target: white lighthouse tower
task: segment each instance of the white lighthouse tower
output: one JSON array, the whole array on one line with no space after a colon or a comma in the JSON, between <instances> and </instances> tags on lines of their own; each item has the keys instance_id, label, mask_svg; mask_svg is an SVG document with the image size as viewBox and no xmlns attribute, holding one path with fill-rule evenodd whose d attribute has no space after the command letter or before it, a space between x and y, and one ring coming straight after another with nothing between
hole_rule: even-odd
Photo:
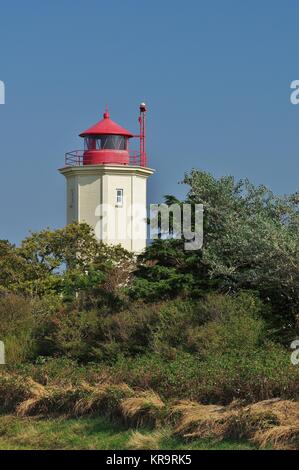
<instances>
[{"instance_id":1,"label":"white lighthouse tower","mask_svg":"<svg viewBox=\"0 0 299 470\"><path fill-rule=\"evenodd\" d=\"M84 150L78 150L67 153L65 159L65 166L59 170L65 177L67 185L67 224L76 221L80 223L84 222L93 227L97 239L110 244L120 244L126 249L135 253L141 253L146 246L147 232L146 198L147 190L147 179L155 171L147 166L147 161L145 141L146 106L143 102L140 106L140 135L134 135L111 120L107 108L102 120L79 135L84 138ZM129 140L134 137L139 137L139 151L129 151Z\"/></svg>"}]
</instances>

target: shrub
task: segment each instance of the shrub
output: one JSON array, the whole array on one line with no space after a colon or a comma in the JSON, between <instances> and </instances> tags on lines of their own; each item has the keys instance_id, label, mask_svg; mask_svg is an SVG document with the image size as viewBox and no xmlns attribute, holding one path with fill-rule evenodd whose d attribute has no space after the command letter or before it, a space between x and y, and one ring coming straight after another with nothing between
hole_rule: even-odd
<instances>
[{"instance_id":1,"label":"shrub","mask_svg":"<svg viewBox=\"0 0 299 470\"><path fill-rule=\"evenodd\" d=\"M299 370L290 364L288 352L278 345L269 343L262 348L249 352L245 350L237 351L232 350L225 353L212 354L208 356L201 362L198 379L200 385L198 389L198 399L205 402L222 403L228 403L234 399L239 398L245 399L247 403L279 396L287 398L299 398Z\"/></svg>"},{"instance_id":2,"label":"shrub","mask_svg":"<svg viewBox=\"0 0 299 470\"><path fill-rule=\"evenodd\" d=\"M262 319L253 317L252 315L241 311L237 313L233 311L230 315L219 320L214 320L194 329L191 334L194 347L203 359L207 356L216 355L227 353L245 355L257 350L265 343L267 337L266 330L266 324Z\"/></svg>"},{"instance_id":3,"label":"shrub","mask_svg":"<svg viewBox=\"0 0 299 470\"><path fill-rule=\"evenodd\" d=\"M54 314L48 316L39 326L36 332L39 355L64 355L69 358L84 361L104 360L111 363L121 354L133 356L140 353L144 353L150 346L152 334L152 326L155 322L158 314L156 306L137 306L133 305L129 308L115 313L109 312L106 308L81 311L74 307L62 307Z\"/></svg>"},{"instance_id":4,"label":"shrub","mask_svg":"<svg viewBox=\"0 0 299 470\"><path fill-rule=\"evenodd\" d=\"M34 355L34 342L32 334L34 329L35 321L32 311L32 303L28 300L20 296L13 294L7 294L0 297L0 339L5 343L6 362L9 364L16 364L24 361Z\"/></svg>"},{"instance_id":5,"label":"shrub","mask_svg":"<svg viewBox=\"0 0 299 470\"><path fill-rule=\"evenodd\" d=\"M179 300L166 302L161 304L158 315L158 321L154 324L153 335L153 350L159 354L168 358L174 358L177 351L200 352L207 346L210 351L213 343L215 349L222 347L239 348L244 341L249 341L249 336L257 334L259 338L252 338L252 347L266 335L266 324L262 321L261 316L263 305L260 300L250 293L240 293L239 295L229 296L214 293L208 295L200 301L187 301Z\"/></svg>"},{"instance_id":6,"label":"shrub","mask_svg":"<svg viewBox=\"0 0 299 470\"><path fill-rule=\"evenodd\" d=\"M199 362L196 356L183 352L177 354L175 359L169 360L163 358L157 354L151 354L139 356L132 358L119 357L116 363L109 369L118 379L126 382L133 387L148 388L153 389L166 398L172 398L177 397L184 398L188 396L196 397L198 389Z\"/></svg>"},{"instance_id":7,"label":"shrub","mask_svg":"<svg viewBox=\"0 0 299 470\"><path fill-rule=\"evenodd\" d=\"M169 359L173 359L178 351L189 350L188 343L188 333L192 325L196 325L196 303L179 300L171 302L166 302L160 306L158 314L158 319L153 328L153 342L152 347L153 351Z\"/></svg>"}]
</instances>

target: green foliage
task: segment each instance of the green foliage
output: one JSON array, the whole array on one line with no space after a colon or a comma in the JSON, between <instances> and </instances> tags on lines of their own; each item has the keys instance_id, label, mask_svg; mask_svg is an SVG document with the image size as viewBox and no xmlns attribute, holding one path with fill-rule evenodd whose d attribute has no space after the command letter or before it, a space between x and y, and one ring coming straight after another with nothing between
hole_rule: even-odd
<instances>
[{"instance_id":1,"label":"green foliage","mask_svg":"<svg viewBox=\"0 0 299 470\"><path fill-rule=\"evenodd\" d=\"M5 292L9 290L14 290L20 287L24 277L24 272L26 269L26 261L20 254L14 245L5 240L0 240L0 293Z\"/></svg>"},{"instance_id":2,"label":"green foliage","mask_svg":"<svg viewBox=\"0 0 299 470\"><path fill-rule=\"evenodd\" d=\"M37 382L47 380L70 383L86 380L96 382L111 379L125 382L134 387L151 388L168 398L185 398L208 402L218 402L227 403L236 398L252 401L278 396L293 398L299 396L299 370L290 364L289 352L271 340L271 333L263 316L264 304L252 294L242 292L238 295L230 296L219 294L209 294L205 299L194 301L173 300L157 304L141 303L131 304L129 308L113 313L105 308L82 310L72 305L62 306L47 314L47 304L31 303L23 299L14 298L2 303L3 313L2 333L8 338L11 330L18 342L17 331L23 339L23 328L27 333L26 340L22 345L22 355L10 356L9 367L19 364L18 371L31 375ZM25 359L36 357L39 353L45 356L37 357L35 365L24 364ZM10 301L10 313L6 308ZM55 357L46 359L45 355Z\"/></svg>"},{"instance_id":3,"label":"green foliage","mask_svg":"<svg viewBox=\"0 0 299 470\"><path fill-rule=\"evenodd\" d=\"M33 297L50 297L56 295L62 295L67 300L78 299L87 306L97 303L104 298L108 301L116 303L122 288L126 287L133 266L132 255L119 246L110 246L97 242L91 228L86 224L74 224L68 224L65 228L52 231L46 230L32 234L23 241L18 248L5 241L0 241L0 290L12 292Z\"/></svg>"},{"instance_id":4,"label":"green foliage","mask_svg":"<svg viewBox=\"0 0 299 470\"><path fill-rule=\"evenodd\" d=\"M32 312L32 304L27 300L14 294L5 294L0 297L0 339L5 343L5 349L6 361L15 364L30 359L34 353L34 346L32 337L32 333L34 328L34 318Z\"/></svg>"},{"instance_id":5,"label":"green foliage","mask_svg":"<svg viewBox=\"0 0 299 470\"><path fill-rule=\"evenodd\" d=\"M211 348L214 343L216 348L233 347L235 342L236 346L243 347L242 340L247 341L257 328L262 339L266 336L266 323L259 318L264 305L255 297L247 293L241 293L234 296L226 296L219 294L210 294L204 299L200 301L169 301L162 304L159 313L159 318L153 332L153 350L168 358L174 357L177 351L195 352L201 354L206 344Z\"/></svg>"},{"instance_id":6,"label":"green foliage","mask_svg":"<svg viewBox=\"0 0 299 470\"><path fill-rule=\"evenodd\" d=\"M217 280L211 280L208 275L207 267L201 262L202 255L200 251L185 251L183 241L179 240L154 240L153 242L139 258L139 263L135 275L134 283L130 287L129 294L134 299L143 299L147 301L162 299L168 299L179 296L185 298L192 297L198 297L211 290L217 285Z\"/></svg>"},{"instance_id":7,"label":"green foliage","mask_svg":"<svg viewBox=\"0 0 299 470\"><path fill-rule=\"evenodd\" d=\"M225 177L217 180L208 174L195 170L186 176L184 181L191 186L186 200L198 203L203 203L205 208L205 225L204 230L205 242L202 254L204 263L209 267L209 274L214 278L222 278L222 284L229 288L240 287L256 289L264 298L269 297L274 304L279 302L279 306L285 308L283 314L288 322L287 309L291 313L295 311L299 303L298 291L299 267L299 213L298 208L299 200L297 194L283 197L275 196L270 190L263 186L254 187L248 180L235 182L232 177Z\"/></svg>"},{"instance_id":8,"label":"green foliage","mask_svg":"<svg viewBox=\"0 0 299 470\"><path fill-rule=\"evenodd\" d=\"M207 403L229 403L235 399L241 399L250 402L276 397L299 399L299 370L289 363L289 355L281 346L270 344L264 349L259 349L250 355L240 352L232 351L228 354L217 355L211 354L203 360L193 354L185 353L178 353L175 359L170 360L164 359L159 354L153 354L131 358L119 358L112 370L117 377L132 386L146 388L152 388L166 398L179 399L189 399Z\"/></svg>"},{"instance_id":9,"label":"green foliage","mask_svg":"<svg viewBox=\"0 0 299 470\"><path fill-rule=\"evenodd\" d=\"M198 374L199 362L196 356L186 353L178 353L175 358L171 360L162 358L159 354L150 354L127 359L119 358L118 362L115 364L114 369L118 376L127 381L128 384L143 388L152 388L166 398L195 398L198 385Z\"/></svg>"},{"instance_id":10,"label":"green foliage","mask_svg":"<svg viewBox=\"0 0 299 470\"><path fill-rule=\"evenodd\" d=\"M163 357L171 359L175 358L178 351L189 350L189 330L194 328L197 323L196 312L196 304L191 302L173 301L175 302L164 303L160 308L158 321L153 330L153 343L152 347L154 351Z\"/></svg>"},{"instance_id":11,"label":"green foliage","mask_svg":"<svg viewBox=\"0 0 299 470\"><path fill-rule=\"evenodd\" d=\"M288 346L298 333L299 283L299 194L279 198L263 186L255 187L246 180L235 182L232 177L215 178L204 172L194 170L183 180L190 187L185 202L204 205L204 244L201 250L185 251L183 240L157 239L137 259L119 246L110 246L96 241L92 230L87 224L71 224L60 230L44 230L30 235L17 247L4 240L0 241L0 339L5 342L8 368L36 377L42 382L49 380L71 382L88 378L100 382L104 379L122 380L132 386L151 388L170 398L188 398L209 402L228 402L235 398L251 401L278 396L298 398L299 369L290 365ZM166 196L166 204L176 202L172 196Z\"/></svg>"},{"instance_id":12,"label":"green foliage","mask_svg":"<svg viewBox=\"0 0 299 470\"><path fill-rule=\"evenodd\" d=\"M104 360L111 363L121 354L134 356L139 353L144 353L149 348L152 332L152 326L156 321L158 314L155 306L144 306L140 307L132 305L129 309L114 313L110 312L107 308L88 310L77 309L73 306L64 307L55 313L48 316L40 325L36 332L37 349L39 354L59 354L70 358L84 360Z\"/></svg>"},{"instance_id":13,"label":"green foliage","mask_svg":"<svg viewBox=\"0 0 299 470\"><path fill-rule=\"evenodd\" d=\"M192 335L192 339L196 350L204 357L206 353L211 354L221 354L233 351L240 351L241 355L247 354L254 351L263 346L267 336L267 331L265 321L257 317L258 310L255 307L253 298L252 300L251 311L246 309L246 303L249 307L250 302L247 296L245 296L245 305L243 305L243 295L235 300L218 296L218 303L222 299L222 309L219 313L219 317L200 326L193 331ZM210 297L207 303L212 300L213 304L215 299ZM232 307L228 315L227 308L231 306Z\"/></svg>"},{"instance_id":14,"label":"green foliage","mask_svg":"<svg viewBox=\"0 0 299 470\"><path fill-rule=\"evenodd\" d=\"M214 353L206 354L205 360L201 361L200 373L197 380L201 384L198 397L202 402L228 403L235 399L242 399L248 402L252 402L280 396L291 399L299 399L299 370L290 364L289 354L280 346L273 343L265 344L263 348L258 348L249 352L246 347L242 350L232 350L221 353Z\"/></svg>"},{"instance_id":15,"label":"green foliage","mask_svg":"<svg viewBox=\"0 0 299 470\"><path fill-rule=\"evenodd\" d=\"M207 173L194 169L190 174L185 176L184 183L190 186L185 203L204 205L204 240L203 249L196 251L186 251L182 240L156 240L140 258L135 281L131 289L132 298L151 299L155 294L155 298L192 297L201 297L204 293L217 289L227 292L243 289L256 291L263 299L272 304L272 324L280 330L280 334L288 335L289 326L295 327L299 303L299 202L298 193L283 197L276 196L264 186L255 187L247 180L236 181L230 176L217 179ZM174 199L168 196L165 201L170 205ZM290 335L285 338L289 341Z\"/></svg>"}]
</instances>

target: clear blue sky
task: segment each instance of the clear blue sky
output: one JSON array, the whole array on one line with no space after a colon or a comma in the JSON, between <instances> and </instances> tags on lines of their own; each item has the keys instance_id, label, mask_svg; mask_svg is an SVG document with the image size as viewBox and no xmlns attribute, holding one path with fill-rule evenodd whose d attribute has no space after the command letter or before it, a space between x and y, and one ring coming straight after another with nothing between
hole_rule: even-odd
<instances>
[{"instance_id":1,"label":"clear blue sky","mask_svg":"<svg viewBox=\"0 0 299 470\"><path fill-rule=\"evenodd\" d=\"M6 104L0 106L0 153L1 163L0 208L1 212L0 237L17 242L31 230L62 226L65 222L65 181L56 170L63 165L64 152L81 147L78 133L99 119L107 102L113 119L136 133L138 103L144 99L148 104L148 149L150 166L158 170L149 183L149 202L160 202L164 194L184 195L184 187L176 184L192 166L210 171L215 175L234 174L237 178L246 176L256 183L264 183L280 194L299 190L299 106L290 105L290 82L299 78L299 2L295 0L265 0L261 1L217 0L158 0L144 1L136 0L0 0L0 79L6 83Z\"/></svg>"}]
</instances>

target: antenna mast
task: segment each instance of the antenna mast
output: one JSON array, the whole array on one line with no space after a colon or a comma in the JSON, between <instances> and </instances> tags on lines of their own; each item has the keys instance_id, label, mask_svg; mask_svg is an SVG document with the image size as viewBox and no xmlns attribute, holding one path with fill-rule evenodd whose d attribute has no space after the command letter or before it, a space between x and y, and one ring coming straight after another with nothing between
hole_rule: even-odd
<instances>
[{"instance_id":1,"label":"antenna mast","mask_svg":"<svg viewBox=\"0 0 299 470\"><path fill-rule=\"evenodd\" d=\"M146 116L147 108L145 103L144 102L140 104L140 114L139 118L140 130L140 166L145 167L147 166L146 145Z\"/></svg>"}]
</instances>

